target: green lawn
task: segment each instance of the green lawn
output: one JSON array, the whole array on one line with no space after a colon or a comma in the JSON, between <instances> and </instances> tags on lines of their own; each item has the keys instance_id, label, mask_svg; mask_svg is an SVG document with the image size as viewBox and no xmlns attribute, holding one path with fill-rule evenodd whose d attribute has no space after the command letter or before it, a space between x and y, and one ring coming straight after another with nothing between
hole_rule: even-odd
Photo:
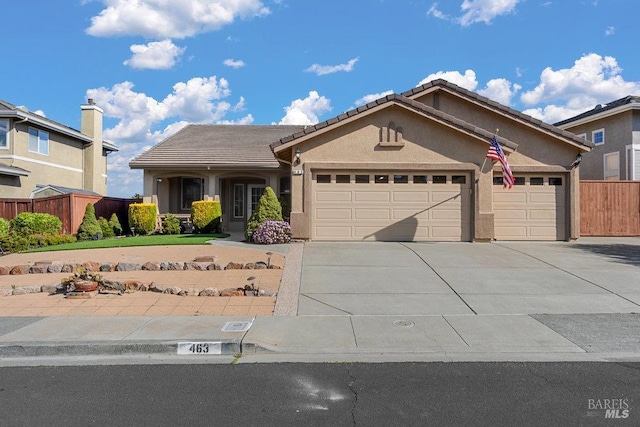
<instances>
[{"instance_id":1,"label":"green lawn","mask_svg":"<svg viewBox=\"0 0 640 427\"><path fill-rule=\"evenodd\" d=\"M197 234L163 235L139 236L129 237L113 238L91 241L81 241L73 243L50 246L31 249L24 252L41 252L66 250L89 249L111 248L118 247L145 246L184 245L202 245L211 240L228 237L230 235L222 233L223 234Z\"/></svg>"}]
</instances>

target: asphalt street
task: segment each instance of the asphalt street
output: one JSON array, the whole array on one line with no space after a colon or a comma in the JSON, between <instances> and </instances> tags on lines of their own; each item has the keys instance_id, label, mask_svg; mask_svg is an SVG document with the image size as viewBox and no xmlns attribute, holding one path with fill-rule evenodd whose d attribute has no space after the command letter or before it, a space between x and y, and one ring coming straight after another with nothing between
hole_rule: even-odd
<instances>
[{"instance_id":1,"label":"asphalt street","mask_svg":"<svg viewBox=\"0 0 640 427\"><path fill-rule=\"evenodd\" d=\"M281 364L36 367L0 368L0 426L70 426L103 425L136 426L140 425L167 426L231 425L326 426L354 425L373 426L441 426L480 425L503 426L640 425L640 363L397 363L363 364L359 363L305 364Z\"/></svg>"}]
</instances>

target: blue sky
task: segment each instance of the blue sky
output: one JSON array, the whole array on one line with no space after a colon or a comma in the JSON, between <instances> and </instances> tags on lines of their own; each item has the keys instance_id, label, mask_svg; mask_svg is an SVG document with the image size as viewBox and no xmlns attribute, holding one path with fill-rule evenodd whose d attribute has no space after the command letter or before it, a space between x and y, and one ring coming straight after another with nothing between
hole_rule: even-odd
<instances>
[{"instance_id":1,"label":"blue sky","mask_svg":"<svg viewBox=\"0 0 640 427\"><path fill-rule=\"evenodd\" d=\"M123 197L142 192L142 173L128 169L129 160L189 123L288 124L315 124L389 93L398 93L440 77L531 115L552 123L630 94L640 95L640 61L636 23L640 10L639 0L336 0L130 0L28 0L3 4L5 47L3 59L0 99L24 107L79 130L80 107L90 96L105 112L104 137L122 150L109 156L109 195Z\"/></svg>"}]
</instances>

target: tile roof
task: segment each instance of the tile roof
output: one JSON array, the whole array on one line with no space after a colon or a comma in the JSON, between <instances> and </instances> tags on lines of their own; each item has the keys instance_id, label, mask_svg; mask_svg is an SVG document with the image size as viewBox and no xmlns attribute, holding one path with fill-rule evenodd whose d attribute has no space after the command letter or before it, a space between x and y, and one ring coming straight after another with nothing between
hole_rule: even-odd
<instances>
[{"instance_id":1,"label":"tile roof","mask_svg":"<svg viewBox=\"0 0 640 427\"><path fill-rule=\"evenodd\" d=\"M325 121L312 126L308 126L299 132L285 137L271 144L272 149L276 150L280 146L339 122L350 118L356 115L389 102L395 102L422 112L437 120L482 137L492 139L493 133L426 105L411 99L433 88L446 90L481 104L491 109L496 110L519 121L546 131L570 143L583 147L592 147L591 143L573 134L501 104L442 79L438 79L402 93L389 95ZM517 148L517 144L498 136L498 140L501 144L513 149Z\"/></svg>"},{"instance_id":2,"label":"tile roof","mask_svg":"<svg viewBox=\"0 0 640 427\"><path fill-rule=\"evenodd\" d=\"M561 121L554 124L556 126L560 126L589 117L594 115L599 114L612 109L626 105L633 104L640 104L640 96L632 96L630 95L619 99L603 105L601 104L596 105L593 109L590 110L570 118Z\"/></svg>"},{"instance_id":3,"label":"tile roof","mask_svg":"<svg viewBox=\"0 0 640 427\"><path fill-rule=\"evenodd\" d=\"M173 167L200 168L209 166L214 167L227 167L278 168L279 164L269 147L270 143L283 137L300 131L305 126L263 125L192 125L187 126L150 149L138 156L129 163L131 168Z\"/></svg>"},{"instance_id":4,"label":"tile roof","mask_svg":"<svg viewBox=\"0 0 640 427\"><path fill-rule=\"evenodd\" d=\"M34 189L32 193L36 193L43 190L48 189L52 189L63 194L69 194L71 193L87 195L101 196L101 194L88 190L73 188L56 185L48 184L36 184L36 188Z\"/></svg>"}]
</instances>

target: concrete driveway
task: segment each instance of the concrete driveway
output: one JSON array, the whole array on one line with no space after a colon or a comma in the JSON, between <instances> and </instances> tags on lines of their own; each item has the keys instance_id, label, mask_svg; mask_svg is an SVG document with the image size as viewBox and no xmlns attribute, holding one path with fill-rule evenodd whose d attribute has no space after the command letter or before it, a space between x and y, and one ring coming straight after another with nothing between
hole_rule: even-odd
<instances>
[{"instance_id":1,"label":"concrete driveway","mask_svg":"<svg viewBox=\"0 0 640 427\"><path fill-rule=\"evenodd\" d=\"M364 243L314 242L305 243L298 311L298 316L337 315L465 315L612 313L640 313L640 238L584 238L576 242L429 243L368 242Z\"/></svg>"}]
</instances>

